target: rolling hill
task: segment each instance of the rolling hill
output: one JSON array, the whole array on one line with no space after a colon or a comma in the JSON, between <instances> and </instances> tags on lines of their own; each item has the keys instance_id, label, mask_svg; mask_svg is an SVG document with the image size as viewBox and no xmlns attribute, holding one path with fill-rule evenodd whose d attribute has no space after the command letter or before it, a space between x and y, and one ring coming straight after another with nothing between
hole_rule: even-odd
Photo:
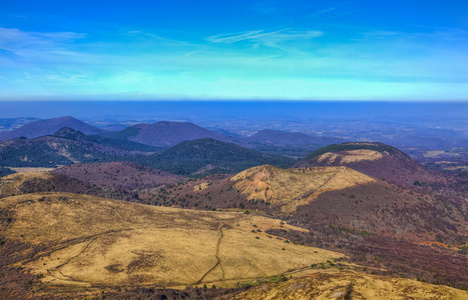
<instances>
[{"instance_id":1,"label":"rolling hill","mask_svg":"<svg viewBox=\"0 0 468 300\"><path fill-rule=\"evenodd\" d=\"M44 120L32 122L18 128L14 130L7 132L0 132L0 140L14 139L22 137L31 138L35 138L48 135L52 135L64 127L68 127L81 132L87 135L96 134L102 133L102 130L87 124L79 120L69 116Z\"/></svg>"},{"instance_id":2,"label":"rolling hill","mask_svg":"<svg viewBox=\"0 0 468 300\"><path fill-rule=\"evenodd\" d=\"M230 143L224 142L210 138L183 142L162 152L151 155L140 156L135 158L134 162L156 169L187 176L187 175L198 176L210 174L224 174L235 173L257 165L267 164L271 164L283 167L291 166L295 161L289 158L267 154L249 149Z\"/></svg>"},{"instance_id":3,"label":"rolling hill","mask_svg":"<svg viewBox=\"0 0 468 300\"><path fill-rule=\"evenodd\" d=\"M174 184L181 181L187 180L188 178L170 173L149 168L129 162L108 162L106 163L84 164L75 164L55 170L52 174L61 174L86 182L94 183L105 186L110 186L116 188L123 188L129 190L137 190L156 187L161 185Z\"/></svg>"},{"instance_id":4,"label":"rolling hill","mask_svg":"<svg viewBox=\"0 0 468 300\"><path fill-rule=\"evenodd\" d=\"M427 169L409 156L396 148L380 143L355 142L349 143L335 144L318 149L307 156L294 166L299 167L322 166L346 166L367 175L392 183L403 185L411 186L415 184L426 182L430 183L439 182L443 182L446 180L442 174Z\"/></svg>"},{"instance_id":5,"label":"rolling hill","mask_svg":"<svg viewBox=\"0 0 468 300\"><path fill-rule=\"evenodd\" d=\"M92 195L134 202L138 202L138 194L131 189L127 189L121 186L108 186L104 185L99 182L82 181L78 179L70 177L60 173L42 172L22 172L5 176L0 179L0 198L10 197L11 196L41 192L66 192Z\"/></svg>"},{"instance_id":6,"label":"rolling hill","mask_svg":"<svg viewBox=\"0 0 468 300\"><path fill-rule=\"evenodd\" d=\"M212 132L205 129L192 123L186 122L174 122L163 121L153 124L140 124L132 126L121 131L102 134L104 136L119 139L128 140L156 147L171 147L184 141L200 139L206 138L210 138L226 142L232 142L231 139L219 133Z\"/></svg>"},{"instance_id":7,"label":"rolling hill","mask_svg":"<svg viewBox=\"0 0 468 300\"><path fill-rule=\"evenodd\" d=\"M0 165L12 167L55 167L58 165L68 165L74 163L90 163L101 161L123 160L123 157L149 151L156 151L157 149L149 146L127 141L112 140L112 139L93 136L87 136L80 132L69 128L62 128L54 135L44 136L32 139L27 139L23 138L0 141Z\"/></svg>"},{"instance_id":8,"label":"rolling hill","mask_svg":"<svg viewBox=\"0 0 468 300\"><path fill-rule=\"evenodd\" d=\"M154 169L168 172L179 175L200 176L210 174L231 174L241 171L250 167L267 163L284 167L290 166L295 163L294 159L263 153L233 144L211 139L203 139L183 142L166 150L125 140L120 140L96 135L87 136L80 132L69 128L63 128L52 136L46 136L33 139L17 139L0 141L0 166L17 167L55 167L59 165L66 165L84 163L128 161L140 164Z\"/></svg>"},{"instance_id":9,"label":"rolling hill","mask_svg":"<svg viewBox=\"0 0 468 300\"><path fill-rule=\"evenodd\" d=\"M154 147L139 143L125 140L114 139L110 138L103 137L99 135L86 135L81 132L68 127L64 127L54 134L54 136L77 141L90 142L123 150L128 151L156 152L161 150L161 148Z\"/></svg>"}]
</instances>

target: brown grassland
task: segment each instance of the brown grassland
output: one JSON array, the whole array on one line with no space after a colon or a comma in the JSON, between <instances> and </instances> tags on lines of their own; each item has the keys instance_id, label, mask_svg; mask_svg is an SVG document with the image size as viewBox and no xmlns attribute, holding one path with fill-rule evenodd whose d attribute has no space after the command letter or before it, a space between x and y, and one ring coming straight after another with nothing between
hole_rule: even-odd
<instances>
[{"instance_id":1,"label":"brown grassland","mask_svg":"<svg viewBox=\"0 0 468 300\"><path fill-rule=\"evenodd\" d=\"M331 270L316 273L316 274L294 278L285 282L281 282L274 284L267 284L255 287L237 295L233 299L246 299L250 300L259 299L281 300L336 299L392 299L397 300L410 299L455 300L467 299L468 293L449 287L432 285L413 280L374 275L353 271L337 271Z\"/></svg>"},{"instance_id":2,"label":"brown grassland","mask_svg":"<svg viewBox=\"0 0 468 300\"><path fill-rule=\"evenodd\" d=\"M16 240L33 248L41 246L43 250L24 260L18 261L14 266L23 268L40 277L42 282L50 286L133 286L184 287L188 285L201 285L208 283L226 287L236 286L239 282L278 275L288 271L343 257L340 253L288 243L283 239L267 236L266 230L283 228L289 230L306 231L272 219L239 213L208 212L149 206L77 194L61 193L43 193L17 196L1 199L0 206L2 217L2 234L6 240ZM30 248L21 250L26 254ZM22 255L20 250L16 255Z\"/></svg>"}]
</instances>

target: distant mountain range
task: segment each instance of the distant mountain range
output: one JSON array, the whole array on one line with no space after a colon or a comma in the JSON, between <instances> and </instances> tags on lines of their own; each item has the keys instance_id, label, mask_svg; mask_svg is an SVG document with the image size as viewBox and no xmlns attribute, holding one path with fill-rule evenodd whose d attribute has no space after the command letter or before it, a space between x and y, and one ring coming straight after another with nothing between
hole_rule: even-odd
<instances>
[{"instance_id":1,"label":"distant mountain range","mask_svg":"<svg viewBox=\"0 0 468 300\"><path fill-rule=\"evenodd\" d=\"M98 134L103 132L102 130L87 124L75 118L68 116L63 117L32 122L20 127L20 128L7 132L0 132L0 140L12 139L17 138L23 137L30 138L35 138L48 135L52 135L64 127L68 127L81 132L87 135Z\"/></svg>"},{"instance_id":2,"label":"distant mountain range","mask_svg":"<svg viewBox=\"0 0 468 300\"><path fill-rule=\"evenodd\" d=\"M170 147L184 141L200 139L206 138L210 138L226 142L233 142L232 139L219 133L212 132L192 123L186 122L174 122L162 121L154 124L140 124L132 126L121 131L102 134L103 136L112 138L132 141L152 146L161 147Z\"/></svg>"},{"instance_id":3,"label":"distant mountain range","mask_svg":"<svg viewBox=\"0 0 468 300\"><path fill-rule=\"evenodd\" d=\"M78 131L86 135L99 135L104 138L133 142L154 147L166 148L174 146L181 142L198 139L209 138L225 142L234 143L242 146L255 148L259 145L274 146L307 146L309 145L320 146L344 142L339 138L306 134L297 132L285 132L267 129L258 132L248 137L234 136L227 131L217 132L211 131L189 122L176 122L162 121L152 124L138 124L121 130L109 132L103 130L92 126L70 116L32 122L25 125L14 130L6 132L0 132L0 140L12 139L16 138L25 137L30 139L48 135L53 135L61 129L65 127ZM114 126L113 128L118 128L121 126Z\"/></svg>"},{"instance_id":4,"label":"distant mountain range","mask_svg":"<svg viewBox=\"0 0 468 300\"><path fill-rule=\"evenodd\" d=\"M292 166L296 161L290 158L263 153L230 143L220 141L210 138L186 141L164 150L128 140L115 139L96 135L89 136L70 128L63 128L54 135L49 135L33 139L22 138L0 141L0 166L17 167L55 167L59 165L117 161L124 161L135 162L155 169L169 172L179 175L185 175L200 176L210 174L232 174L257 165L270 164L282 167Z\"/></svg>"}]
</instances>

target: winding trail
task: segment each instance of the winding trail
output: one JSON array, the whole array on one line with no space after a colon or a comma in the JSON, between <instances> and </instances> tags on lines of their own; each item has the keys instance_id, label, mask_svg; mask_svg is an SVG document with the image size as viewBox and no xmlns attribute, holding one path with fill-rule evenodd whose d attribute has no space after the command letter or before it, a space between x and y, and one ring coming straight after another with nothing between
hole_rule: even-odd
<instances>
[{"instance_id":1,"label":"winding trail","mask_svg":"<svg viewBox=\"0 0 468 300\"><path fill-rule=\"evenodd\" d=\"M74 259L81 255L96 239L100 237L100 235L93 237L80 251L79 253L72 257L71 257L68 259L63 263L57 266L50 270L51 271L55 271L69 263Z\"/></svg>"},{"instance_id":2,"label":"winding trail","mask_svg":"<svg viewBox=\"0 0 468 300\"><path fill-rule=\"evenodd\" d=\"M318 192L331 181L335 178L333 176L326 180L326 182L321 185L313 190L312 190L305 194L294 198L293 201L296 200L308 199L309 197Z\"/></svg>"},{"instance_id":3,"label":"winding trail","mask_svg":"<svg viewBox=\"0 0 468 300\"><path fill-rule=\"evenodd\" d=\"M221 242L224 236L223 229L223 227L227 224L223 223L220 223L220 225L218 227L219 236L216 247L216 251L215 256L217 260L217 263L200 278L195 284L200 284L206 276L219 266L220 266L222 273L222 280L224 280L224 270L222 266L220 257L219 256L219 251Z\"/></svg>"},{"instance_id":4,"label":"winding trail","mask_svg":"<svg viewBox=\"0 0 468 300\"><path fill-rule=\"evenodd\" d=\"M47 270L47 274L52 277L56 279L62 280L64 279L54 276L54 272L57 272L65 278L68 278L68 280L78 282L88 282L86 281L79 280L67 275L63 274L61 270L58 270L61 268L80 256L80 255L84 253L93 242L102 236L114 233L118 233L126 231L130 231L134 229L123 229L119 230L112 230L81 238L70 241L58 249L53 250L48 253L49 255L54 252L65 248L69 247L88 241L84 247L75 255L71 257L61 264L54 267L49 270ZM77 240L82 240L78 242Z\"/></svg>"}]
</instances>

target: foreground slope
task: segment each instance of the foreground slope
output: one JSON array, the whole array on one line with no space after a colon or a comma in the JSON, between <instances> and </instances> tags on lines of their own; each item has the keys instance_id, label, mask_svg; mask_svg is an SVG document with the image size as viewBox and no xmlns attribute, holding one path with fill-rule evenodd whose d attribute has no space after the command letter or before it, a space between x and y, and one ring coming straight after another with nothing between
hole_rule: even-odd
<instances>
[{"instance_id":1,"label":"foreground slope","mask_svg":"<svg viewBox=\"0 0 468 300\"><path fill-rule=\"evenodd\" d=\"M211 283L223 286L235 286L237 282L276 275L298 268L306 268L312 264L344 256L341 254L316 248L284 243L284 240L268 237L264 230L279 228L305 230L282 224L277 220L237 213L205 212L148 206L83 195L64 193L47 193L43 194L31 194L5 198L0 201L2 244L22 244L12 253L0 253L11 260L10 266L20 267L41 278L42 282L48 286L110 286L123 285L132 286L149 285L163 287L173 287ZM3 246L2 250L13 249Z\"/></svg>"},{"instance_id":2,"label":"foreground slope","mask_svg":"<svg viewBox=\"0 0 468 300\"><path fill-rule=\"evenodd\" d=\"M336 299L390 299L401 300L408 299L457 300L468 299L468 292L448 287L433 285L412 280L367 274L362 272L350 271L324 271L312 275L295 278L285 282L280 282L273 284L267 284L255 287L232 298L233 299L248 299L254 300L259 299L282 300Z\"/></svg>"},{"instance_id":3,"label":"foreground slope","mask_svg":"<svg viewBox=\"0 0 468 300\"><path fill-rule=\"evenodd\" d=\"M34 138L47 135L53 135L62 128L67 127L77 130L86 134L97 134L102 133L102 130L85 123L75 118L68 116L63 117L32 122L12 131L0 133L0 140L19 138L19 137Z\"/></svg>"},{"instance_id":4,"label":"foreground slope","mask_svg":"<svg viewBox=\"0 0 468 300\"><path fill-rule=\"evenodd\" d=\"M370 176L393 183L404 185L412 185L416 182L441 182L445 181L444 177L439 173L434 172L427 169L409 156L396 148L380 143L358 142L331 145L324 147L313 152L295 165L297 167L320 166L346 166L353 169Z\"/></svg>"}]
</instances>

